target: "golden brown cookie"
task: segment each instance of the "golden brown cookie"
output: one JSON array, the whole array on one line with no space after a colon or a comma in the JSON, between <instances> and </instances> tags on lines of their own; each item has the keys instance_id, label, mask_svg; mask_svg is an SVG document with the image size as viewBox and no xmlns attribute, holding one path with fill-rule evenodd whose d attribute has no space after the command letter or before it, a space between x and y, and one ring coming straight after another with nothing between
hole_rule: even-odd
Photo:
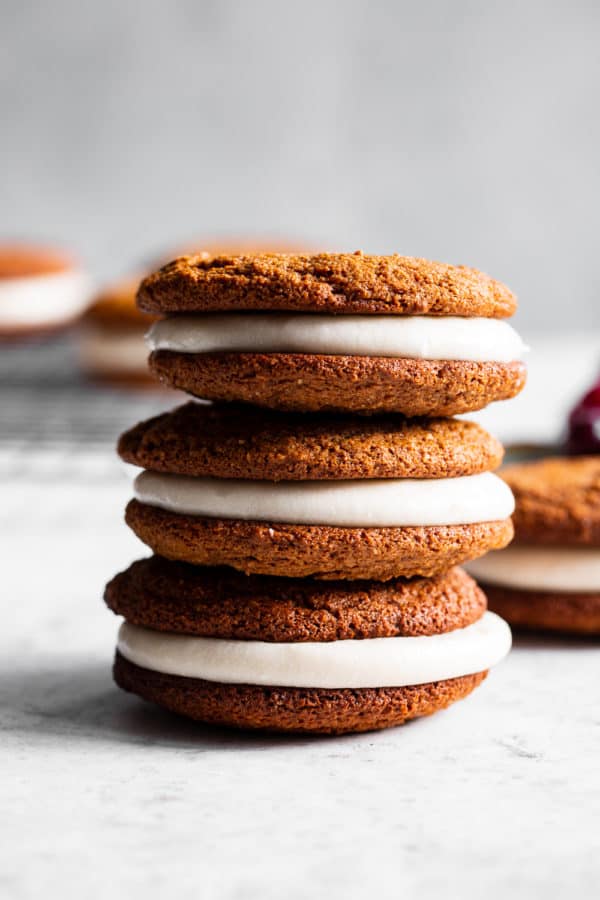
<instances>
[{"instance_id":1,"label":"golden brown cookie","mask_svg":"<svg viewBox=\"0 0 600 900\"><path fill-rule=\"evenodd\" d=\"M489 598L491 607L516 627L584 635L600 635L600 594L596 589L594 570L600 553L600 457L557 457L507 467L501 474L515 495L516 508L513 516L516 546L505 554L484 558L473 569Z\"/></svg>"},{"instance_id":2,"label":"golden brown cookie","mask_svg":"<svg viewBox=\"0 0 600 900\"><path fill-rule=\"evenodd\" d=\"M339 356L279 353L210 353L198 354L159 350L151 353L149 363L153 375L164 385L185 391L195 396L214 401L237 401L284 411L308 412L399 413L409 417L426 416L452 416L480 409L492 402L517 396L526 383L526 367L521 361L512 363L402 359L383 357Z\"/></svg>"},{"instance_id":3,"label":"golden brown cookie","mask_svg":"<svg viewBox=\"0 0 600 900\"><path fill-rule=\"evenodd\" d=\"M123 328L129 326L137 326L147 330L150 324L159 317L142 312L136 305L136 293L143 275L139 274L124 277L110 284L104 286L95 297L86 313L85 321L103 325L107 327Z\"/></svg>"},{"instance_id":4,"label":"golden brown cookie","mask_svg":"<svg viewBox=\"0 0 600 900\"><path fill-rule=\"evenodd\" d=\"M141 312L136 306L135 297L141 276L130 276L106 286L96 297L84 316L78 333L80 365L85 373L94 380L125 387L159 389L159 385L149 370L145 336L150 326L158 318Z\"/></svg>"},{"instance_id":5,"label":"golden brown cookie","mask_svg":"<svg viewBox=\"0 0 600 900\"><path fill-rule=\"evenodd\" d=\"M400 725L409 720L434 713L467 696L485 679L486 672L408 687L356 689L333 689L265 687L214 682L159 673L135 665L117 652L113 673L116 683L122 688L174 712L205 723L238 728L297 733L336 734L365 732Z\"/></svg>"},{"instance_id":6,"label":"golden brown cookie","mask_svg":"<svg viewBox=\"0 0 600 900\"><path fill-rule=\"evenodd\" d=\"M166 558L207 566L227 565L246 573L292 577L312 577L322 579L371 579L385 581L398 577L429 576L438 575L456 565L507 545L513 536L511 519L465 525L441 526L362 528L316 525L301 525L221 519L179 514L133 500L127 505L126 521L139 538L157 554Z\"/></svg>"},{"instance_id":7,"label":"golden brown cookie","mask_svg":"<svg viewBox=\"0 0 600 900\"><path fill-rule=\"evenodd\" d=\"M522 590L496 585L482 585L488 599L490 608L507 620L513 627L531 630L545 630L577 635L600 636L600 593L574 593Z\"/></svg>"},{"instance_id":8,"label":"golden brown cookie","mask_svg":"<svg viewBox=\"0 0 600 900\"><path fill-rule=\"evenodd\" d=\"M283 642L328 641L384 637L431 635L466 627L479 619L486 610L486 598L473 579L457 567L433 579L399 579L385 583L365 581L339 582L243 575L231 569L195 566L154 556L134 563L106 585L105 600L110 609L131 623L154 630L228 639Z\"/></svg>"},{"instance_id":9,"label":"golden brown cookie","mask_svg":"<svg viewBox=\"0 0 600 900\"><path fill-rule=\"evenodd\" d=\"M552 546L583 546L600 547L600 456L571 458L559 457L507 467L501 475L513 490L516 502L514 517L515 530L518 543L536 544Z\"/></svg>"},{"instance_id":10,"label":"golden brown cookie","mask_svg":"<svg viewBox=\"0 0 600 900\"><path fill-rule=\"evenodd\" d=\"M446 478L470 475L495 469L502 460L503 446L476 423L449 419L406 419L391 416L358 420L350 416L291 415L254 409L248 406L189 403L170 412L140 423L121 436L117 450L123 460L146 469L176 474L224 478L280 480L327 480L393 478Z\"/></svg>"},{"instance_id":11,"label":"golden brown cookie","mask_svg":"<svg viewBox=\"0 0 600 900\"><path fill-rule=\"evenodd\" d=\"M259 310L370 314L505 317L515 313L516 299L507 286L474 269L396 255L386 256L365 255L359 251L355 253L285 254L269 253L241 256L211 256L207 254L178 258L144 280L138 293L138 304L144 311L157 313Z\"/></svg>"}]
</instances>

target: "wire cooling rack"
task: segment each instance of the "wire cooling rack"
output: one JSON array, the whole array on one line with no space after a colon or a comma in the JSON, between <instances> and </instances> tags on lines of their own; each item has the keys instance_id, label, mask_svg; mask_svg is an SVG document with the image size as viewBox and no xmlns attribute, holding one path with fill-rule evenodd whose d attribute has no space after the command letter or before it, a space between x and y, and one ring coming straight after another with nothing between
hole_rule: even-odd
<instances>
[{"instance_id":1,"label":"wire cooling rack","mask_svg":"<svg viewBox=\"0 0 600 900\"><path fill-rule=\"evenodd\" d=\"M26 504L30 511L35 507L36 486L64 485L59 497L61 511L69 502L69 497L81 497L81 489L102 486L109 490L123 480L125 466L116 457L115 446L119 434L136 422L176 405L178 395L164 391L118 389L107 386L100 387L86 379L79 369L75 345L68 335L48 341L20 345L0 344L0 478L3 509L18 517ZM25 504L24 487L33 491Z\"/></svg>"},{"instance_id":2,"label":"wire cooling rack","mask_svg":"<svg viewBox=\"0 0 600 900\"><path fill-rule=\"evenodd\" d=\"M16 346L0 344L0 449L37 455L41 450L87 446L105 448L114 444L119 433L136 422L174 405L173 395L157 390L129 390L98 386L86 379L79 370L75 348L70 338L64 337L38 344L32 343Z\"/></svg>"}]
</instances>

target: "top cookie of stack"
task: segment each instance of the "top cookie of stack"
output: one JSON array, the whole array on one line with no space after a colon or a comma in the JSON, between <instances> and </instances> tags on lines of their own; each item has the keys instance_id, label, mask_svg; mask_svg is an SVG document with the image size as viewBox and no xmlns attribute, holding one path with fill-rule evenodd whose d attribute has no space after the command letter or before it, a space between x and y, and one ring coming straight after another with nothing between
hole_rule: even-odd
<instances>
[{"instance_id":1,"label":"top cookie of stack","mask_svg":"<svg viewBox=\"0 0 600 900\"><path fill-rule=\"evenodd\" d=\"M516 396L525 384L524 345L514 330L503 320L516 310L516 299L506 286L475 270L396 255L378 257L357 252L308 255L267 254L211 257L207 254L179 258L143 280L137 302L143 311L164 316L150 331L150 367L161 382L208 400L239 401L286 411L394 412L409 416L450 416L479 409L491 402Z\"/></svg>"}]
</instances>

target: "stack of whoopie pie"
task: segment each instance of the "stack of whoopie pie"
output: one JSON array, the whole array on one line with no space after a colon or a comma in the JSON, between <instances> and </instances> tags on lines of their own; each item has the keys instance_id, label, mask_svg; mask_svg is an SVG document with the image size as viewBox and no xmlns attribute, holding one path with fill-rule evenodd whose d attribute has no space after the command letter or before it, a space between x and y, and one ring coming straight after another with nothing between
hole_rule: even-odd
<instances>
[{"instance_id":1,"label":"stack of whoopie pie","mask_svg":"<svg viewBox=\"0 0 600 900\"><path fill-rule=\"evenodd\" d=\"M402 257L353 254L182 257L144 280L137 295L141 310L162 317L151 329L150 370L164 383L212 403L192 402L134 427L120 438L119 455L142 469L125 516L129 525L156 555L137 562L107 585L106 602L126 620L119 635L114 677L121 687L166 707L204 722L275 730L338 733L386 727L438 710L469 693L510 648L509 626L488 610L485 595L459 565L511 541L513 500L509 487L492 472L501 462L503 447L477 424L448 418L518 394L525 381L521 340L503 319L513 313L517 301L506 287L475 270Z\"/></svg>"}]
</instances>

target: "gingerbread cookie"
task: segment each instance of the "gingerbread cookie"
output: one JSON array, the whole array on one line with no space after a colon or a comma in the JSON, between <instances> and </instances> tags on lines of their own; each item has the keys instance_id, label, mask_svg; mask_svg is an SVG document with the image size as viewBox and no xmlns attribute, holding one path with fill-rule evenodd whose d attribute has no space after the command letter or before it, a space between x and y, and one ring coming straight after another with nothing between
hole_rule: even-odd
<instances>
[{"instance_id":1,"label":"gingerbread cookie","mask_svg":"<svg viewBox=\"0 0 600 900\"><path fill-rule=\"evenodd\" d=\"M121 653L117 653L113 670L115 681L121 688L180 715L209 724L239 728L294 733L334 734L359 733L402 725L412 719L432 714L467 696L485 679L488 671L411 686L358 689L331 689L257 686L246 684L228 684L162 673L138 666Z\"/></svg>"},{"instance_id":2,"label":"gingerbread cookie","mask_svg":"<svg viewBox=\"0 0 600 900\"><path fill-rule=\"evenodd\" d=\"M510 548L487 556L470 564L469 569L482 583L492 607L518 627L600 636L600 457L577 458L556 458L510 467L501 473L514 492L516 503L514 518L516 541Z\"/></svg>"},{"instance_id":3,"label":"gingerbread cookie","mask_svg":"<svg viewBox=\"0 0 600 900\"><path fill-rule=\"evenodd\" d=\"M154 387L158 386L149 371L145 335L157 317L142 313L136 305L135 299L140 277L131 276L118 281L105 287L96 297L84 316L79 334L79 346L81 366L85 373L95 380L105 381L119 385Z\"/></svg>"},{"instance_id":4,"label":"gingerbread cookie","mask_svg":"<svg viewBox=\"0 0 600 900\"><path fill-rule=\"evenodd\" d=\"M512 522L507 516L493 521L458 525L383 527L338 527L326 525L308 525L196 516L177 513L134 499L128 504L125 520L139 538L156 553L171 559L187 561L199 565L229 565L245 573L277 575L287 577L312 577L324 579L376 579L384 581L397 577L434 576L454 566L510 544L513 534ZM508 503L501 513L508 513Z\"/></svg>"},{"instance_id":5,"label":"gingerbread cookie","mask_svg":"<svg viewBox=\"0 0 600 900\"><path fill-rule=\"evenodd\" d=\"M361 420L351 416L293 415L224 404L190 403L141 423L121 435L117 453L127 462L153 471L204 477L280 480L326 480L404 478L447 478L471 475L495 469L500 465L503 455L502 444L475 423L451 419L405 419L394 415Z\"/></svg>"},{"instance_id":6,"label":"gingerbread cookie","mask_svg":"<svg viewBox=\"0 0 600 900\"><path fill-rule=\"evenodd\" d=\"M486 598L473 580L462 569L454 568L435 578L398 579L383 583L374 581L330 582L307 579L247 576L228 568L195 566L154 556L134 563L106 586L105 599L109 608L132 624L159 631L242 640L260 640L280 642L327 641L385 637L431 635L469 626L482 616L486 608Z\"/></svg>"},{"instance_id":7,"label":"gingerbread cookie","mask_svg":"<svg viewBox=\"0 0 600 900\"><path fill-rule=\"evenodd\" d=\"M516 310L516 298L506 286L475 269L397 255L380 256L355 253L292 254L262 253L229 256L204 254L180 257L146 278L139 288L138 303L144 311L162 315L173 313L253 310L338 313L343 314L392 314L406 316L459 316L502 317L511 316Z\"/></svg>"}]
</instances>

